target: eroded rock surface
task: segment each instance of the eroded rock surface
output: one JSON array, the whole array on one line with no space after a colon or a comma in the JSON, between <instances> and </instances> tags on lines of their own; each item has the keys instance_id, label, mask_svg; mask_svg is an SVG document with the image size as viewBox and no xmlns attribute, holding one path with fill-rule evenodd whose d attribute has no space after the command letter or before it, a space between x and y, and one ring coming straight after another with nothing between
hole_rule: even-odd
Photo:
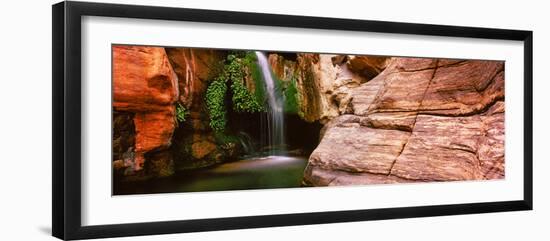
<instances>
[{"instance_id":1,"label":"eroded rock surface","mask_svg":"<svg viewBox=\"0 0 550 241\"><path fill-rule=\"evenodd\" d=\"M504 177L504 63L497 61L473 61L415 58L392 58L381 64L387 66L370 80L351 90L349 102L345 113L334 118L326 124L321 142L310 158L305 172L304 184L317 186L384 183L498 179ZM364 70L376 71L376 67L360 68ZM362 65L355 63L356 70Z\"/></svg>"}]
</instances>

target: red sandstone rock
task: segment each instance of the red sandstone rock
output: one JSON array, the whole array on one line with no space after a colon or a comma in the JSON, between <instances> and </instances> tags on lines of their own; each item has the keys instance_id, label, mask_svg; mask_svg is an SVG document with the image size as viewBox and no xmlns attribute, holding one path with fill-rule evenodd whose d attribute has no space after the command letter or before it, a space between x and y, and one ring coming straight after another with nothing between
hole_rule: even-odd
<instances>
[{"instance_id":1,"label":"red sandstone rock","mask_svg":"<svg viewBox=\"0 0 550 241\"><path fill-rule=\"evenodd\" d=\"M219 73L223 58L221 51L210 49L188 48L166 48L166 53L179 80L179 102L193 111L202 108L202 104L204 103L204 95L209 82L211 80Z\"/></svg>"},{"instance_id":2,"label":"red sandstone rock","mask_svg":"<svg viewBox=\"0 0 550 241\"><path fill-rule=\"evenodd\" d=\"M170 146L172 134L175 128L174 113L174 104L178 96L178 79L169 62L164 48L154 47L128 46L113 46L113 106L114 110L134 113L135 137L135 151L134 170L141 170L145 161L145 154L154 150L161 150Z\"/></svg>"},{"instance_id":3,"label":"red sandstone rock","mask_svg":"<svg viewBox=\"0 0 550 241\"><path fill-rule=\"evenodd\" d=\"M178 91L177 84L178 80L167 58L164 48L156 47L124 46L113 46L113 89L114 107L118 110L136 112L142 112L160 110L165 110L166 106L173 105L178 95Z\"/></svg>"}]
</instances>

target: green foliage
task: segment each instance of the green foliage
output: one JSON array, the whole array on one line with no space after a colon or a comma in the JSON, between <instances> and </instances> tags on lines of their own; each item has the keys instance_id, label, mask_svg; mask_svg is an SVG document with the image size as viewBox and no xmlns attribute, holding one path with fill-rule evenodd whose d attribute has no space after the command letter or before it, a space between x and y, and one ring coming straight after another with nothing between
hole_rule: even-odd
<instances>
[{"instance_id":1,"label":"green foliage","mask_svg":"<svg viewBox=\"0 0 550 241\"><path fill-rule=\"evenodd\" d=\"M215 132L214 135L216 141L219 145L223 145L231 143L238 143L239 140L238 137L219 132Z\"/></svg>"},{"instance_id":2,"label":"green foliage","mask_svg":"<svg viewBox=\"0 0 550 241\"><path fill-rule=\"evenodd\" d=\"M233 106L233 110L237 112L249 112L249 113L262 111L263 109L253 94L251 94L245 86L239 81L233 80L231 87L233 94L232 98Z\"/></svg>"},{"instance_id":3,"label":"green foliage","mask_svg":"<svg viewBox=\"0 0 550 241\"><path fill-rule=\"evenodd\" d=\"M238 52L231 52L227 57L222 72L212 81L208 87L206 95L206 102L210 118L210 127L217 132L223 132L227 123L226 114L225 100L227 93L227 82L231 82L232 100L233 110L237 112L258 112L263 110L263 99L258 98L258 96L250 92L243 84L244 79L247 69L255 65L255 56L251 55L247 52L240 51ZM260 72L255 75L260 75ZM256 72L258 70L256 65Z\"/></svg>"},{"instance_id":4,"label":"green foliage","mask_svg":"<svg viewBox=\"0 0 550 241\"><path fill-rule=\"evenodd\" d=\"M283 96L284 113L299 114L300 116L300 104L299 93L297 87L297 77L294 75L291 76L286 78L288 79L282 80L274 76L275 82L275 96Z\"/></svg>"},{"instance_id":5,"label":"green foliage","mask_svg":"<svg viewBox=\"0 0 550 241\"><path fill-rule=\"evenodd\" d=\"M242 59L243 59L243 63L247 65L251 63L256 63L257 59L257 58L254 52L252 51L246 51Z\"/></svg>"},{"instance_id":6,"label":"green foliage","mask_svg":"<svg viewBox=\"0 0 550 241\"><path fill-rule=\"evenodd\" d=\"M227 56L227 61L228 63L224 68L225 75L231 79L232 80L239 79L239 80L243 78L244 74L242 70L242 66L240 62L240 58L239 58L235 55L231 54Z\"/></svg>"},{"instance_id":7,"label":"green foliage","mask_svg":"<svg viewBox=\"0 0 550 241\"><path fill-rule=\"evenodd\" d=\"M262 108L265 108L266 96L266 91L263 78L262 73L257 63L257 57L253 51L247 51L243 59L243 63L247 68L249 72L250 76L254 82L255 89L254 90L254 94L258 103L260 104Z\"/></svg>"},{"instance_id":8,"label":"green foliage","mask_svg":"<svg viewBox=\"0 0 550 241\"><path fill-rule=\"evenodd\" d=\"M218 77L218 78L211 82L207 89L206 96L206 103L207 107L210 117L210 127L216 132L222 132L225 130L226 122L226 118L225 99L227 88L225 80Z\"/></svg>"},{"instance_id":9,"label":"green foliage","mask_svg":"<svg viewBox=\"0 0 550 241\"><path fill-rule=\"evenodd\" d=\"M297 86L296 87L297 82L295 78L292 78L288 83L288 85L284 91L284 111L288 113L298 113L299 111L299 95L298 91Z\"/></svg>"},{"instance_id":10,"label":"green foliage","mask_svg":"<svg viewBox=\"0 0 550 241\"><path fill-rule=\"evenodd\" d=\"M176 106L176 119L177 123L183 123L186 119L187 113L188 115L186 108L183 106L178 102Z\"/></svg>"},{"instance_id":11,"label":"green foliage","mask_svg":"<svg viewBox=\"0 0 550 241\"><path fill-rule=\"evenodd\" d=\"M245 55L241 58L239 58L235 55L230 54L227 59L229 62L226 69L226 72L231 82L231 87L233 96L232 98L233 106L233 110L237 112L258 112L263 109L258 100L243 84L246 68L251 61L249 55Z\"/></svg>"}]
</instances>

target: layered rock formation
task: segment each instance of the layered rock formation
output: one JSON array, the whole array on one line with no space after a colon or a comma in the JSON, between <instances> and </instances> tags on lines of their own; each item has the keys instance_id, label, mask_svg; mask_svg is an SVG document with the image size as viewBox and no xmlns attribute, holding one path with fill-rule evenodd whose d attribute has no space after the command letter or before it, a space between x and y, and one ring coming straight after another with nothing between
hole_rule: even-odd
<instances>
[{"instance_id":1,"label":"layered rock formation","mask_svg":"<svg viewBox=\"0 0 550 241\"><path fill-rule=\"evenodd\" d=\"M439 59L407 58L392 58L388 60L370 60L366 56L362 63L370 63L369 67L360 67L363 65L347 60L351 70L367 78L375 78L354 88L347 92L350 100L339 116L333 118L325 125L321 142L310 157L304 178L304 184L317 186L384 183L496 179L504 177L504 63L496 61L470 61ZM367 69L369 74L361 73Z\"/></svg>"},{"instance_id":2,"label":"layered rock formation","mask_svg":"<svg viewBox=\"0 0 550 241\"><path fill-rule=\"evenodd\" d=\"M133 132L129 134L115 134L114 150L124 151L124 154L118 156L123 158L114 161L117 168L127 168L126 172L140 171L144 168L145 160L148 159L149 170L155 173L147 173L154 175L170 175L173 170L172 165L172 159L169 155L161 153L170 146L173 131L175 127L174 112L174 104L178 97L177 77L170 64L164 48L132 46L113 46L113 103L115 128L114 133L124 133ZM121 127L124 131L120 131L116 128ZM134 131L130 130L133 125Z\"/></svg>"}]
</instances>

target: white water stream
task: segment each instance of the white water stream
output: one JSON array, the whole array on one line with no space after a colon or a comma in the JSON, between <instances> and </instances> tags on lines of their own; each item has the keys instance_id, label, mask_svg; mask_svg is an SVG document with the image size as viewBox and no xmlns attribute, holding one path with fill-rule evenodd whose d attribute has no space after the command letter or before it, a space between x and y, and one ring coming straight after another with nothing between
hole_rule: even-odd
<instances>
[{"instance_id":1,"label":"white water stream","mask_svg":"<svg viewBox=\"0 0 550 241\"><path fill-rule=\"evenodd\" d=\"M285 129L284 116L284 106L283 97L277 95L276 87L275 82L272 75L270 66L267 58L265 54L257 50L255 53L257 57L259 66L261 70L265 84L268 101L269 106L267 111L268 113L267 124L268 144L271 149L277 149L280 151L284 151L285 144L284 127Z\"/></svg>"}]
</instances>

